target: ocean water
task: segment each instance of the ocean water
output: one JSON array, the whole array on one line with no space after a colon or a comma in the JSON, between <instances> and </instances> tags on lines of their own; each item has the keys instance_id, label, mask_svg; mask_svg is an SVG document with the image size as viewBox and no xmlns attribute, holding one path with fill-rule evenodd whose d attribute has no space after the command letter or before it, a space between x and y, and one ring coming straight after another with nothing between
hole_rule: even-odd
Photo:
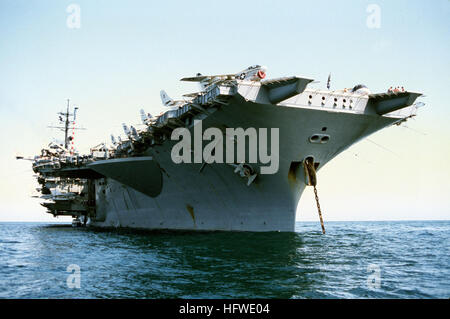
<instances>
[{"instance_id":1,"label":"ocean water","mask_svg":"<svg viewBox=\"0 0 450 319\"><path fill-rule=\"evenodd\" d=\"M180 232L147 232L113 231L73 228L69 225L34 223L0 223L0 298L450 298L450 221L413 221L409 222L326 222L327 235L321 235L319 223L301 222L296 224L296 233ZM67 285L69 277L69 284L79 283L79 288Z\"/></svg>"}]
</instances>

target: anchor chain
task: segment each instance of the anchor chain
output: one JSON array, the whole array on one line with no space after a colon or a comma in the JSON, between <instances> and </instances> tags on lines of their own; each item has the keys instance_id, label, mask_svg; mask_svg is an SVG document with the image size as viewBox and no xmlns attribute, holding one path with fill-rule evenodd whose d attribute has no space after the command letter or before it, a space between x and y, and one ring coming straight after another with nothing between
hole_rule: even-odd
<instances>
[{"instance_id":1,"label":"anchor chain","mask_svg":"<svg viewBox=\"0 0 450 319\"><path fill-rule=\"evenodd\" d=\"M323 234L325 234L325 229L320 206L319 199L317 191L316 185L314 185L314 190L315 198L317 206L319 217L322 229Z\"/></svg>"},{"instance_id":2,"label":"anchor chain","mask_svg":"<svg viewBox=\"0 0 450 319\"><path fill-rule=\"evenodd\" d=\"M307 159L304 163L305 171L305 175L307 178L306 184L309 186L313 186L318 212L322 230L322 233L325 234L325 229L322 214L317 190L316 186L317 182L317 179L314 165L314 161L311 159Z\"/></svg>"}]
</instances>

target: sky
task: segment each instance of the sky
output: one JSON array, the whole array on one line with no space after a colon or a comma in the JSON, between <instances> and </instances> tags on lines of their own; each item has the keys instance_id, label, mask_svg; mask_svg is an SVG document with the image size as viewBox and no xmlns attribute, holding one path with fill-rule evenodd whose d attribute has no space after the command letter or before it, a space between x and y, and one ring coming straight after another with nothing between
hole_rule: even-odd
<instances>
[{"instance_id":1,"label":"sky","mask_svg":"<svg viewBox=\"0 0 450 319\"><path fill-rule=\"evenodd\" d=\"M411 91L423 92L425 106L418 110L418 115L402 126L389 127L352 146L321 169L318 175L318 190L324 220L405 220L450 219L450 124L449 56L450 42L450 0L422 1L112 1L0 0L0 221L59 221L45 213L38 200L30 197L37 186L31 170L31 163L13 159L17 154L32 156L61 132L46 128L57 120L56 113L64 109L67 97L79 107L78 123L88 130L75 132L78 149L84 151L101 142L109 142L110 134L122 134L121 123L139 124L139 110L143 108L154 115L163 110L158 92L164 88L174 99L198 89L194 84L179 82L180 77L202 74L235 73L253 64L268 65L268 78L297 75L321 81L316 87L325 87L327 78L331 72L333 90L364 83L374 92L385 92L389 86L402 86ZM312 188L306 188L298 208L297 221L318 220ZM79 28L70 28L67 22L72 16L71 3L80 7Z\"/></svg>"}]
</instances>

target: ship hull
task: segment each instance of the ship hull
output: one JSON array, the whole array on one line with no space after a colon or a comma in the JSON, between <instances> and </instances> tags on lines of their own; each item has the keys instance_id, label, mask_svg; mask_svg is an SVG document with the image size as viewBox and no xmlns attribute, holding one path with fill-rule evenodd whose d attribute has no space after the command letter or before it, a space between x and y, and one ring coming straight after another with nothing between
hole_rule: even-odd
<instances>
[{"instance_id":1,"label":"ship hull","mask_svg":"<svg viewBox=\"0 0 450 319\"><path fill-rule=\"evenodd\" d=\"M392 124L396 119L374 115L339 112L301 107L280 106L271 104L260 104L246 101L237 95L226 106L213 110L202 121L203 131L209 127L250 128L279 128L279 168L276 174L261 174L248 186L247 180L235 172L233 167L224 163L203 164L187 163L175 164L171 157L171 151L176 141L167 140L160 145L153 146L146 151L145 155L152 158L161 167L162 181L161 192L155 196L150 196L109 177L96 180L95 185L96 200L95 217L91 217L89 225L99 227L121 227L143 229L203 230L238 231L277 231L290 232L294 231L297 205L306 186L303 164L306 158L313 158L319 170L334 157L359 140L382 128ZM311 143L311 137L315 134L325 134L330 137L327 143ZM258 169L261 163L253 165ZM138 170L132 174L141 174Z\"/></svg>"}]
</instances>

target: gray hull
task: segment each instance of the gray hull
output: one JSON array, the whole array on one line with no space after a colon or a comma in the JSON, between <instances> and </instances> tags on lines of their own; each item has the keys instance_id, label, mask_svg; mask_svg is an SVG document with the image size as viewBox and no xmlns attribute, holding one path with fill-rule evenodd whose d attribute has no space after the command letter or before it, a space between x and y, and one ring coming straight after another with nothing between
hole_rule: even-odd
<instances>
[{"instance_id":1,"label":"gray hull","mask_svg":"<svg viewBox=\"0 0 450 319\"><path fill-rule=\"evenodd\" d=\"M145 155L153 158L161 167L162 175L162 188L159 195L151 197L111 178L96 179L96 218L90 220L90 225L102 227L124 227L148 229L209 230L244 231L294 231L297 205L306 185L302 163L306 157L312 157L319 165L318 170L334 157L354 143L372 133L399 120L399 117L386 117L368 112L343 112L339 110L323 108L317 109L286 104L282 106L268 103L259 103L257 98L252 101L247 101L240 95L235 95L226 106L210 111L211 114L203 119L203 129L210 127L232 127L279 128L280 135L279 168L278 173L271 175L259 175L251 185L247 186L246 180L235 173L229 164L208 164L202 169L202 164L175 164L171 158L171 150L176 141L168 140L147 150ZM324 144L311 142L310 138L313 134L329 134L329 141ZM135 171L136 177L141 172Z\"/></svg>"},{"instance_id":2,"label":"gray hull","mask_svg":"<svg viewBox=\"0 0 450 319\"><path fill-rule=\"evenodd\" d=\"M92 148L90 154L81 156L56 145L42 151L33 161L33 170L37 173L46 212L55 215L71 215L76 218L83 216L90 226L153 229L248 231L294 231L297 206L305 187L316 183L315 173L348 147L367 136L394 123L400 123L415 115L416 107L414 103L420 93L408 92L393 92L373 94L363 85L357 85L351 90L324 91L306 88L312 79L297 77L290 77L259 81L249 80L226 76L215 80L188 101L181 102L169 101L171 108L156 118L141 113L141 118L146 127L139 132L133 127L123 126L128 140L116 142L112 139L113 147L107 148L104 143ZM179 141L170 138L180 132L179 127L194 148L186 147L181 156L172 158L172 152ZM212 147L220 142L235 149L233 158L226 150L226 163L214 161L224 149ZM239 128L253 137L237 137L234 130ZM204 147L208 145L219 153L210 154L206 151L200 158ZM239 159L235 151L243 145L245 156ZM203 141L203 133L210 128L211 140ZM66 132L70 113L68 108L66 115Z\"/></svg>"}]
</instances>

